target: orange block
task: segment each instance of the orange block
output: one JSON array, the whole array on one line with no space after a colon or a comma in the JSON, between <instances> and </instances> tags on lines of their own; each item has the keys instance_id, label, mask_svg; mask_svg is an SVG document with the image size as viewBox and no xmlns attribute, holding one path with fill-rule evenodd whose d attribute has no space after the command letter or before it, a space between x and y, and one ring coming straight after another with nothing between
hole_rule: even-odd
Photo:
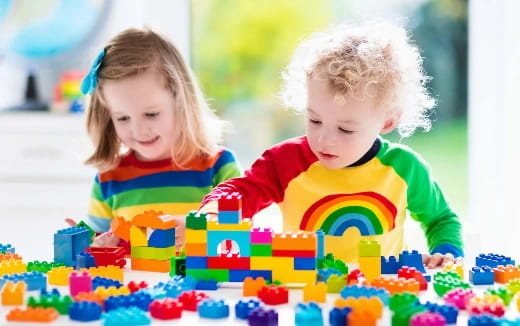
<instances>
[{"instance_id":1,"label":"orange block","mask_svg":"<svg viewBox=\"0 0 520 326\"><path fill-rule=\"evenodd\" d=\"M258 277L254 279L249 276L244 279L243 286L243 296L257 296L260 289L266 286L266 282L264 278L262 277Z\"/></svg>"},{"instance_id":2,"label":"orange block","mask_svg":"<svg viewBox=\"0 0 520 326\"><path fill-rule=\"evenodd\" d=\"M75 296L74 299L77 302L81 302L86 301L91 302L95 302L104 307L104 299L98 294L94 292L81 292Z\"/></svg>"},{"instance_id":3,"label":"orange block","mask_svg":"<svg viewBox=\"0 0 520 326\"><path fill-rule=\"evenodd\" d=\"M354 310L348 314L348 323L346 323L350 326L376 326L377 324L378 319L376 318L370 313L366 311L360 311Z\"/></svg>"},{"instance_id":4,"label":"orange block","mask_svg":"<svg viewBox=\"0 0 520 326\"><path fill-rule=\"evenodd\" d=\"M339 298L334 302L334 306L339 308L350 307L355 311L359 313L357 317L361 320L367 319L367 315L371 316L370 320L379 320L382 316L384 306L381 300L377 297L372 297L368 298L364 297L356 298L350 297L345 299ZM358 323L356 324L363 325L362 323Z\"/></svg>"},{"instance_id":5,"label":"orange block","mask_svg":"<svg viewBox=\"0 0 520 326\"><path fill-rule=\"evenodd\" d=\"M207 256L207 244L205 243L186 243L184 246L186 256Z\"/></svg>"},{"instance_id":6,"label":"orange block","mask_svg":"<svg viewBox=\"0 0 520 326\"><path fill-rule=\"evenodd\" d=\"M136 270L156 272L170 272L170 260L159 260L145 259L131 258L131 268L132 270Z\"/></svg>"},{"instance_id":7,"label":"orange block","mask_svg":"<svg viewBox=\"0 0 520 326\"><path fill-rule=\"evenodd\" d=\"M148 227L148 228L165 230L175 228L177 224L174 217L171 215L165 214L161 211L155 211L151 210L145 212L141 214L136 215L132 220L132 225L139 227Z\"/></svg>"},{"instance_id":8,"label":"orange block","mask_svg":"<svg viewBox=\"0 0 520 326\"><path fill-rule=\"evenodd\" d=\"M17 253L0 253L0 261L5 260L22 260L22 256L21 258Z\"/></svg>"},{"instance_id":9,"label":"orange block","mask_svg":"<svg viewBox=\"0 0 520 326\"><path fill-rule=\"evenodd\" d=\"M272 241L272 250L288 250L311 251L315 251L317 247L317 241L315 233L311 232L301 231L295 232L287 232L274 234Z\"/></svg>"},{"instance_id":10,"label":"orange block","mask_svg":"<svg viewBox=\"0 0 520 326\"><path fill-rule=\"evenodd\" d=\"M122 217L120 216L116 216L118 217L113 218L110 224L110 227L113 233L120 238L126 240L124 241L129 241L130 237L130 232L131 222L126 220Z\"/></svg>"},{"instance_id":11,"label":"orange block","mask_svg":"<svg viewBox=\"0 0 520 326\"><path fill-rule=\"evenodd\" d=\"M312 301L321 303L325 303L326 301L327 285L323 282L319 282L316 284L307 284L303 289L303 301L306 302Z\"/></svg>"},{"instance_id":12,"label":"orange block","mask_svg":"<svg viewBox=\"0 0 520 326\"><path fill-rule=\"evenodd\" d=\"M418 281L414 279L409 279L397 278L399 279L392 278L381 277L374 279L371 283L372 286L387 289L390 293L392 295L396 293L410 292L411 293L418 294L420 290L420 285Z\"/></svg>"},{"instance_id":13,"label":"orange block","mask_svg":"<svg viewBox=\"0 0 520 326\"><path fill-rule=\"evenodd\" d=\"M509 265L504 266L502 265L497 266L499 267L493 268L494 274L494 278L495 282L503 284L507 283L512 280L515 279L520 278L520 270L517 266Z\"/></svg>"},{"instance_id":14,"label":"orange block","mask_svg":"<svg viewBox=\"0 0 520 326\"><path fill-rule=\"evenodd\" d=\"M25 282L21 281L15 283L11 281L7 281L2 290L1 296L3 305L22 305L24 302L24 293L27 286Z\"/></svg>"},{"instance_id":15,"label":"orange block","mask_svg":"<svg viewBox=\"0 0 520 326\"><path fill-rule=\"evenodd\" d=\"M16 308L10 311L6 316L6 321L14 321L37 322L50 322L56 320L59 316L58 312L53 308L41 308L43 307L32 308L28 307L27 309L23 310L19 308Z\"/></svg>"}]
</instances>

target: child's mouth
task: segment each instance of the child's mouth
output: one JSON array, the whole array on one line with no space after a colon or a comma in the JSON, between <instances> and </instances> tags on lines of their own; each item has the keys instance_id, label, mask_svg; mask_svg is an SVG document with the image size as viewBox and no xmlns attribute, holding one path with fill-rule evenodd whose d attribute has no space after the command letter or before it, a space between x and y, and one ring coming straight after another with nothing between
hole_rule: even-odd
<instances>
[{"instance_id":1,"label":"child's mouth","mask_svg":"<svg viewBox=\"0 0 520 326\"><path fill-rule=\"evenodd\" d=\"M157 136L149 140L145 141L139 141L140 144L145 145L150 145L156 142L159 138L159 136Z\"/></svg>"},{"instance_id":2,"label":"child's mouth","mask_svg":"<svg viewBox=\"0 0 520 326\"><path fill-rule=\"evenodd\" d=\"M325 159L333 159L337 157L336 155L329 154L321 152L319 152L320 156L321 156Z\"/></svg>"}]
</instances>

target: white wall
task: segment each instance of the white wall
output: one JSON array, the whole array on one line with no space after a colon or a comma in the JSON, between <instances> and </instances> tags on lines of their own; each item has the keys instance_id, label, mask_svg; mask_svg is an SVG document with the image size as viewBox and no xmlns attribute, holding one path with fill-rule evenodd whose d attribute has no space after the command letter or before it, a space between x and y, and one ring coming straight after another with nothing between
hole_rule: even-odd
<instances>
[{"instance_id":1,"label":"white wall","mask_svg":"<svg viewBox=\"0 0 520 326\"><path fill-rule=\"evenodd\" d=\"M470 1L469 20L469 95L469 214L466 225L470 238L480 243L480 249L486 252L495 252L513 254L518 244L515 240L519 238L520 170L518 160L520 156L520 146L518 138L520 115L520 40L519 36L520 24L518 17L520 10L520 2L516 0L476 0Z\"/></svg>"}]
</instances>

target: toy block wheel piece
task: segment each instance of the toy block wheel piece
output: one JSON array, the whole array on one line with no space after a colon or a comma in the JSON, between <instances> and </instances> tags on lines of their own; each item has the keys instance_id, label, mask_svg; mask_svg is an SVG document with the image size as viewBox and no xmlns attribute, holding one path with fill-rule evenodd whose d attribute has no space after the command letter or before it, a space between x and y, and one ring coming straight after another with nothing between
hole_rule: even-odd
<instances>
[{"instance_id":1,"label":"toy block wheel piece","mask_svg":"<svg viewBox=\"0 0 520 326\"><path fill-rule=\"evenodd\" d=\"M207 299L202 301L198 303L198 310L199 316L205 318L216 319L227 318L229 315L229 305L222 300Z\"/></svg>"},{"instance_id":2,"label":"toy block wheel piece","mask_svg":"<svg viewBox=\"0 0 520 326\"><path fill-rule=\"evenodd\" d=\"M288 303L289 300L288 295L288 290L282 286L270 285L262 287L258 293L258 298L266 304L272 305L276 305Z\"/></svg>"},{"instance_id":3,"label":"toy block wheel piece","mask_svg":"<svg viewBox=\"0 0 520 326\"><path fill-rule=\"evenodd\" d=\"M276 311L271 309L267 310L261 307L255 309L249 314L248 318L248 322L249 326L278 326L278 314Z\"/></svg>"},{"instance_id":4,"label":"toy block wheel piece","mask_svg":"<svg viewBox=\"0 0 520 326\"><path fill-rule=\"evenodd\" d=\"M76 302L72 303L69 307L69 316L71 320L85 322L93 321L101 319L102 309L101 305L95 302L89 302L85 301L83 302Z\"/></svg>"},{"instance_id":5,"label":"toy block wheel piece","mask_svg":"<svg viewBox=\"0 0 520 326\"><path fill-rule=\"evenodd\" d=\"M236 303L235 308L235 316L240 319L245 320L247 320L250 313L255 309L260 307L261 306L261 302L257 300L251 299L247 300L249 301L240 300Z\"/></svg>"},{"instance_id":6,"label":"toy block wheel piece","mask_svg":"<svg viewBox=\"0 0 520 326\"><path fill-rule=\"evenodd\" d=\"M151 316L157 319L164 320L178 319L181 318L182 314L183 307L182 303L177 300L168 298L161 300L154 300L150 305L149 310Z\"/></svg>"}]
</instances>

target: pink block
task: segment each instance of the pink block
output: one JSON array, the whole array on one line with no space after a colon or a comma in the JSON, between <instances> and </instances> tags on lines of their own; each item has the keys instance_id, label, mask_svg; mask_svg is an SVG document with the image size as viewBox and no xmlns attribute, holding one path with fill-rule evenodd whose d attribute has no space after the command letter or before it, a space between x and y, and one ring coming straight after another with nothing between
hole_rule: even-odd
<instances>
[{"instance_id":1,"label":"pink block","mask_svg":"<svg viewBox=\"0 0 520 326\"><path fill-rule=\"evenodd\" d=\"M73 297L77 295L78 293L83 292L91 292L92 290L92 280L90 275L86 272L78 273L80 272L72 272L69 277L69 281L70 295Z\"/></svg>"},{"instance_id":2,"label":"pink block","mask_svg":"<svg viewBox=\"0 0 520 326\"><path fill-rule=\"evenodd\" d=\"M272 242L272 232L271 228L264 228L266 229L256 227L254 228L253 228L250 234L251 234L251 243L254 244L271 244Z\"/></svg>"},{"instance_id":3,"label":"pink block","mask_svg":"<svg viewBox=\"0 0 520 326\"><path fill-rule=\"evenodd\" d=\"M421 313L414 315L410 321L410 325L413 326L442 326L446 325L446 321L445 319L441 314L429 312L423 312L425 313Z\"/></svg>"}]
</instances>

